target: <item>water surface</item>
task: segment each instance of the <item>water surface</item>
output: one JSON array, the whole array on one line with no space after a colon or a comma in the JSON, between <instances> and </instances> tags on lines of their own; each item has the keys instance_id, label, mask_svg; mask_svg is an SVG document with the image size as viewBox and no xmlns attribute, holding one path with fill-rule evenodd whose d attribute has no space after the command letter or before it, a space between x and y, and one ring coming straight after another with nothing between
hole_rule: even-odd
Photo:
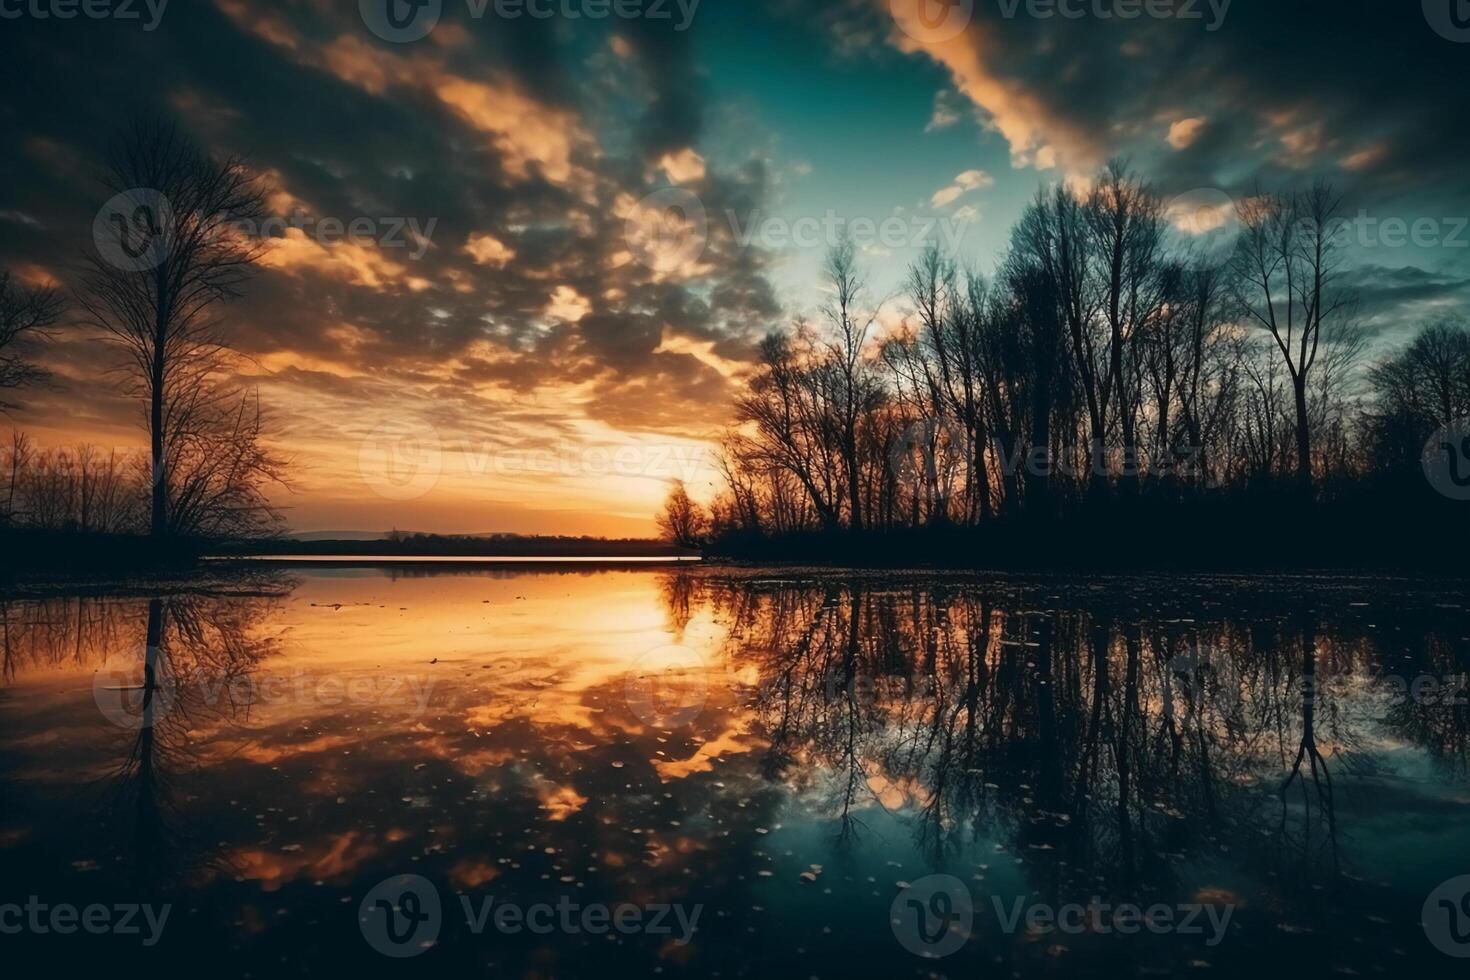
<instances>
[{"instance_id":1,"label":"water surface","mask_svg":"<svg viewBox=\"0 0 1470 980\"><path fill-rule=\"evenodd\" d=\"M249 976L356 973L515 976L880 976L1451 975L1465 964L1436 950L1423 924L1426 899L1444 880L1470 873L1466 763L1470 618L1462 589L1388 579L1011 578L669 568L345 568L302 566L278 573L131 589L18 593L0 603L5 675L0 706L0 902L170 906L156 944L131 935L24 931L0 937L67 965ZM441 906L432 931L383 956L381 895L405 917L408 874L427 882ZM549 932L471 927L468 908L566 908ZM597 930L585 910L622 907L647 927ZM1128 929L1127 905L1168 910L1175 927ZM1081 928L1053 928L1046 916L1079 908Z\"/></svg>"}]
</instances>

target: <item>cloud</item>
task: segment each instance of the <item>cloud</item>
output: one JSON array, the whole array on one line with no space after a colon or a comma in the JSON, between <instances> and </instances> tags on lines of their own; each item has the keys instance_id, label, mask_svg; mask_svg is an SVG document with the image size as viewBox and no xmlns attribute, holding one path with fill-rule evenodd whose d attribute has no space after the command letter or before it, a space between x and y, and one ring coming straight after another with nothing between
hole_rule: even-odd
<instances>
[{"instance_id":1,"label":"cloud","mask_svg":"<svg viewBox=\"0 0 1470 980\"><path fill-rule=\"evenodd\" d=\"M573 323L580 321L592 311L592 306L588 299L577 292L575 288L567 285L559 285L555 289L545 310L547 316L564 322Z\"/></svg>"},{"instance_id":2,"label":"cloud","mask_svg":"<svg viewBox=\"0 0 1470 980\"><path fill-rule=\"evenodd\" d=\"M525 180L533 163L541 175L554 184L568 185L576 175L572 163L573 146L581 137L578 125L570 113L556 111L536 102L511 83L488 84L447 75L434 82L434 93L472 125L488 135L505 160L507 173L514 178Z\"/></svg>"},{"instance_id":3,"label":"cloud","mask_svg":"<svg viewBox=\"0 0 1470 980\"><path fill-rule=\"evenodd\" d=\"M924 132L934 132L949 128L960 122L963 117L961 109L961 101L957 93L949 89L941 89L936 93L931 117Z\"/></svg>"},{"instance_id":4,"label":"cloud","mask_svg":"<svg viewBox=\"0 0 1470 980\"><path fill-rule=\"evenodd\" d=\"M958 174L950 185L935 192L931 199L931 206L937 209L951 204L970 191L994 186L994 179L988 174L975 168Z\"/></svg>"},{"instance_id":5,"label":"cloud","mask_svg":"<svg viewBox=\"0 0 1470 980\"><path fill-rule=\"evenodd\" d=\"M386 290L392 285L413 283L416 289L425 288L426 280L419 276L411 276L406 265L389 259L375 247L350 241L328 242L312 238L301 228L287 228L283 237L270 239L260 259L260 265L269 269L277 269L296 277L313 272L372 290Z\"/></svg>"},{"instance_id":6,"label":"cloud","mask_svg":"<svg viewBox=\"0 0 1470 980\"><path fill-rule=\"evenodd\" d=\"M618 25L592 56L553 26L528 18L486 26L447 11L430 44L379 44L363 28L354 4L273 4L255 0L178 5L154 33L28 31L14 50L15 70L36 81L37 93L0 117L0 138L19 149L0 211L22 200L35 223L0 220L0 266L45 272L67 287L98 204L94 176L111 140L136 115L172 118L214 153L246 155L276 215L301 211L316 219L438 222L428 240L397 249L371 239L324 240L297 227L271 239L259 269L237 302L221 308L223 330L245 356L238 380L257 387L281 425L283 446L301 460L295 513L316 512L327 495L352 496L353 426L370 415L426 416L445 433L480 438L511 432L531 446L595 431L612 442L650 432L685 441L712 438L726 416L737 366L749 364L759 335L782 318L758 249L738 248L725 228L714 228L702 259L662 273L633 258L621 202L638 202L673 179L694 186L713 213L762 207L768 191L768 171L760 160L703 152L704 94L687 40L658 24ZM110 441L140 437L135 404L117 391L114 352L80 339L47 348L57 381L16 424L45 434L47 420L83 416ZM566 496L539 503L583 513L576 530L605 530L611 518ZM423 503L440 527L450 511L491 504L481 493ZM663 487L650 482L646 500L630 497L625 509L653 514ZM493 510L510 522L521 503ZM118 93L101 105L95 91Z\"/></svg>"},{"instance_id":7,"label":"cloud","mask_svg":"<svg viewBox=\"0 0 1470 980\"><path fill-rule=\"evenodd\" d=\"M956 185L951 185L935 192L931 199L931 205L936 208L940 208L952 203L960 197L964 192L963 188Z\"/></svg>"},{"instance_id":8,"label":"cloud","mask_svg":"<svg viewBox=\"0 0 1470 980\"><path fill-rule=\"evenodd\" d=\"M1190 117L1174 121L1170 126L1166 139L1170 146L1177 150L1183 150L1193 145L1203 131L1208 122L1207 117Z\"/></svg>"},{"instance_id":9,"label":"cloud","mask_svg":"<svg viewBox=\"0 0 1470 980\"><path fill-rule=\"evenodd\" d=\"M516 257L516 252L492 234L477 232L471 234L464 247L465 253L471 256L477 264L503 269L508 263Z\"/></svg>"},{"instance_id":10,"label":"cloud","mask_svg":"<svg viewBox=\"0 0 1470 980\"><path fill-rule=\"evenodd\" d=\"M678 184L695 183L702 180L707 172L704 159L691 148L687 147L676 153L666 153L659 159L659 166L672 182Z\"/></svg>"},{"instance_id":11,"label":"cloud","mask_svg":"<svg viewBox=\"0 0 1470 980\"><path fill-rule=\"evenodd\" d=\"M963 172L956 176L954 183L967 190L994 186L994 179L984 172L976 169L972 169Z\"/></svg>"},{"instance_id":12,"label":"cloud","mask_svg":"<svg viewBox=\"0 0 1470 980\"><path fill-rule=\"evenodd\" d=\"M919 18L920 4L891 4L884 0L881 6L894 17L888 40L902 52L925 55L947 69L953 86L981 112L981 124L1000 133L1010 146L1013 165L1048 169L1056 164L1060 147L1068 160L1092 164L1100 157L1100 152L1083 131L1069 124L1066 119L1024 86L994 70L992 57L1000 41L988 22L978 17L971 19L968 30L955 36L932 40Z\"/></svg>"},{"instance_id":13,"label":"cloud","mask_svg":"<svg viewBox=\"0 0 1470 980\"><path fill-rule=\"evenodd\" d=\"M910 22L919 5L876 0L846 2L839 49L868 44L925 59L946 72L945 85L967 100L981 125L1006 142L1014 168L1061 169L1064 176L1091 172L1111 156L1127 155L1171 193L1214 184L1240 191L1258 178L1283 184L1317 172L1373 173L1374 185L1363 185L1363 196L1416 193L1413 184L1455 187L1464 147L1442 120L1470 115L1470 90L1436 82L1461 70L1463 49L1440 38L1427 24L1418 4L1344 3L1333 8L1331 45L1323 45L1321 11L1307 7L1237 0L1218 24L1211 18L1006 17L998 5L977 3L964 32L939 38ZM1376 168L1364 147L1381 143L1394 147L1394 159L1415 161L1413 167ZM1402 57L1385 57L1383 52L1411 53L1415 70L1404 71ZM1180 112L1180 93L1190 93L1189 112Z\"/></svg>"},{"instance_id":14,"label":"cloud","mask_svg":"<svg viewBox=\"0 0 1470 980\"><path fill-rule=\"evenodd\" d=\"M1341 159L1340 164L1342 168L1351 171L1360 171L1372 169L1380 165L1392 155L1392 147L1385 143L1376 143L1348 155Z\"/></svg>"}]
</instances>

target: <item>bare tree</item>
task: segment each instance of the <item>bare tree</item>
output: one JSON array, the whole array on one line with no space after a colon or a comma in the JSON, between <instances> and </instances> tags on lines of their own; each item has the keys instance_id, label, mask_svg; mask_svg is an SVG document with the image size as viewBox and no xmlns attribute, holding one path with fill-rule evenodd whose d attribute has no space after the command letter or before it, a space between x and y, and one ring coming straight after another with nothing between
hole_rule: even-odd
<instances>
[{"instance_id":1,"label":"bare tree","mask_svg":"<svg viewBox=\"0 0 1470 980\"><path fill-rule=\"evenodd\" d=\"M824 374L831 389L827 399L834 432L840 451L849 505L849 527L857 531L863 530L863 499L858 447L860 423L882 402L882 388L873 375L864 350L870 330L877 317L876 312L861 312L860 305L865 284L857 267L854 242L848 237L837 244L828 255L827 276L834 295L831 303L823 311L834 329L835 339L829 342Z\"/></svg>"},{"instance_id":2,"label":"bare tree","mask_svg":"<svg viewBox=\"0 0 1470 980\"><path fill-rule=\"evenodd\" d=\"M1342 242L1335 237L1343 200L1328 182L1318 181L1310 189L1283 195L1259 193L1237 207L1242 230L1232 263L1237 302L1248 320L1265 329L1274 341L1289 376L1293 393L1296 479L1303 494L1311 495L1313 484L1309 395L1312 369L1316 366L1326 331L1337 328L1352 307L1352 293L1341 285Z\"/></svg>"},{"instance_id":3,"label":"bare tree","mask_svg":"<svg viewBox=\"0 0 1470 980\"><path fill-rule=\"evenodd\" d=\"M29 472L34 452L34 448L29 437L18 430L12 430L10 445L5 449L4 460L4 478L6 482L4 508L4 524L9 525L18 523L22 513L19 508L23 504L24 482Z\"/></svg>"},{"instance_id":4,"label":"bare tree","mask_svg":"<svg viewBox=\"0 0 1470 980\"><path fill-rule=\"evenodd\" d=\"M1413 420L1426 433L1435 427L1446 425L1470 414L1470 322L1455 318L1444 318L1425 326L1404 349L1371 369L1368 377L1378 395L1380 411Z\"/></svg>"},{"instance_id":5,"label":"bare tree","mask_svg":"<svg viewBox=\"0 0 1470 980\"><path fill-rule=\"evenodd\" d=\"M1378 468L1418 467L1423 444L1433 430L1470 416L1470 322L1452 316L1425 325L1406 347L1372 367L1367 376L1375 401L1366 419L1372 457Z\"/></svg>"},{"instance_id":6,"label":"bare tree","mask_svg":"<svg viewBox=\"0 0 1470 980\"><path fill-rule=\"evenodd\" d=\"M744 457L749 462L768 469L780 468L796 480L806 494L826 531L839 528L840 478L832 449L832 430L820 381L821 365L809 327L800 323L793 334L774 333L765 338L759 347L760 369L737 402L737 421L750 426L753 434Z\"/></svg>"},{"instance_id":7,"label":"bare tree","mask_svg":"<svg viewBox=\"0 0 1470 980\"><path fill-rule=\"evenodd\" d=\"M0 525L39 530L108 533L136 532L141 526L146 483L146 460L83 443L71 448L36 449L25 434L15 432L10 446L0 454L6 485L0 492Z\"/></svg>"},{"instance_id":8,"label":"bare tree","mask_svg":"<svg viewBox=\"0 0 1470 980\"><path fill-rule=\"evenodd\" d=\"M1214 457L1213 448L1216 440L1228 426L1230 414L1236 405L1240 370L1228 328L1228 279L1226 271L1207 262L1186 266L1180 296L1185 348L1179 370L1178 400L1179 416L1187 451L1192 455L1196 474L1207 474Z\"/></svg>"},{"instance_id":9,"label":"bare tree","mask_svg":"<svg viewBox=\"0 0 1470 980\"><path fill-rule=\"evenodd\" d=\"M699 505L690 498L683 481L675 480L661 512L657 517L657 524L664 538L678 547L689 548L698 547L704 540L708 525L706 517Z\"/></svg>"},{"instance_id":10,"label":"bare tree","mask_svg":"<svg viewBox=\"0 0 1470 980\"><path fill-rule=\"evenodd\" d=\"M1371 487L1354 479L1389 469L1373 456L1392 442L1401 474L1416 467L1425 436L1443 422L1470 414L1470 343L1453 327L1431 332L1405 358L1387 362L1372 377L1379 413L1365 412L1360 362L1365 348L1342 271L1339 200L1325 184L1285 198L1256 197L1241 207L1244 230L1224 265L1166 233L1164 211L1150 185L1119 162L1099 173L1086 193L1069 184L1044 190L1023 213L991 283L966 272L936 247L922 251L907 272L905 322L869 345L870 314L861 314L853 250L839 246L828 262L826 323L773 334L760 347L760 362L747 381L721 454L726 486L711 508L712 539L738 549L821 528L825 533L921 531L942 549L942 525L976 528L1015 516L1091 520L1106 538L1108 494L1127 490L1156 464L1165 478L1149 484L1173 522L1218 506L1274 505L1284 475L1309 488L1322 481L1322 503L1360 507ZM1152 509L1123 506L1115 513L1143 523ZM1121 481L1109 440L1123 453Z\"/></svg>"},{"instance_id":11,"label":"bare tree","mask_svg":"<svg viewBox=\"0 0 1470 980\"><path fill-rule=\"evenodd\" d=\"M241 230L265 214L262 190L239 158L215 160L168 124L142 124L119 145L108 166L106 185L117 194L97 223L95 247L87 251L81 304L88 321L114 339L130 356L133 386L145 402L152 465L150 531L155 540L239 522L205 517L199 508L220 505L238 517L244 510L261 516L262 484L278 478L282 462L259 448L259 418L222 387L229 357L216 309L239 294L264 246ZM221 488L219 480L233 481L232 489ZM227 448L224 459L208 454Z\"/></svg>"},{"instance_id":12,"label":"bare tree","mask_svg":"<svg viewBox=\"0 0 1470 980\"><path fill-rule=\"evenodd\" d=\"M1115 369L1122 355L1115 356L1115 342L1108 325L1098 315L1099 290L1093 249L1089 247L1088 222L1084 203L1066 186L1058 186L1051 194L1039 193L1012 232L1012 251L1017 262L1038 268L1050 279L1061 317L1071 341L1071 366L1086 409L1088 423L1089 489L1094 498L1104 493L1106 477L1103 457L1112 416Z\"/></svg>"},{"instance_id":13,"label":"bare tree","mask_svg":"<svg viewBox=\"0 0 1470 980\"><path fill-rule=\"evenodd\" d=\"M1142 395L1138 348L1147 328L1165 308L1165 291L1169 281L1161 261L1163 238L1162 205L1153 190L1133 174L1124 161L1113 161L1101 173L1083 208L1096 283L1102 327L1089 333L1099 342L1079 348L1078 357L1096 365L1101 378L1094 404L1094 466L1108 425L1110 401L1122 435L1124 486L1135 487L1139 470L1137 424Z\"/></svg>"},{"instance_id":14,"label":"bare tree","mask_svg":"<svg viewBox=\"0 0 1470 980\"><path fill-rule=\"evenodd\" d=\"M59 321L65 309L64 299L56 289L49 287L30 287L14 281L9 270L0 270L0 393L42 380L46 374L18 352L22 344L42 336ZM0 399L0 412L17 407Z\"/></svg>"}]
</instances>

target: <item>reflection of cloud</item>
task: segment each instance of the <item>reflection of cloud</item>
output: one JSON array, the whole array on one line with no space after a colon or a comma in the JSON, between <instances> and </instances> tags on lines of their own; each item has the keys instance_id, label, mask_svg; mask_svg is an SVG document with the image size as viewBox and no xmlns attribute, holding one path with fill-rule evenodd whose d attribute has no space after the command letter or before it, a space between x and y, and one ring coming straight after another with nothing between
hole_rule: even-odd
<instances>
[{"instance_id":1,"label":"reflection of cloud","mask_svg":"<svg viewBox=\"0 0 1470 980\"><path fill-rule=\"evenodd\" d=\"M381 848L355 830L327 836L325 841L286 846L292 850L237 849L228 855L228 863L238 869L240 875L258 882L264 892L273 892L299 879L323 880L338 884L377 855Z\"/></svg>"},{"instance_id":2,"label":"reflection of cloud","mask_svg":"<svg viewBox=\"0 0 1470 980\"><path fill-rule=\"evenodd\" d=\"M549 820L558 821L564 820L581 809L588 801L588 797L579 794L571 786L558 786L544 779L539 779L535 788L542 810L546 812Z\"/></svg>"},{"instance_id":3,"label":"reflection of cloud","mask_svg":"<svg viewBox=\"0 0 1470 980\"><path fill-rule=\"evenodd\" d=\"M449 879L459 890L471 890L476 889L500 876L501 870L484 859L464 859L456 863L449 871Z\"/></svg>"},{"instance_id":4,"label":"reflection of cloud","mask_svg":"<svg viewBox=\"0 0 1470 980\"><path fill-rule=\"evenodd\" d=\"M692 754L682 759L657 760L654 764L660 778L666 781L686 778L694 774L713 771L716 760L728 755L751 752L755 748L744 725L738 728L732 728L720 732L714 737L700 744Z\"/></svg>"},{"instance_id":5,"label":"reflection of cloud","mask_svg":"<svg viewBox=\"0 0 1470 980\"><path fill-rule=\"evenodd\" d=\"M1455 591L1422 587L1372 604L1316 601L1342 584L1236 595L1216 579L1171 581L1166 594L1140 594L1135 586L1064 592L1048 587L906 576L901 586L821 572L779 582L759 570L660 575L643 572L416 574L311 575L263 626L284 640L266 667L322 679L365 667L382 680L429 671L438 681L433 709L414 725L395 725L371 706L266 703L239 728L216 724L190 733L208 747L189 779L188 816L228 862L195 879L213 887L220 920L276 958L271 937L290 942L319 910L362 897L363 884L414 865L441 885L502 895L544 894L548 887L596 901L674 901L692 893L733 918L744 913L757 875L774 877L760 888L806 889L796 874L824 857L809 850L859 824L854 857L881 867L898 832L941 850L982 840L1003 866L1059 885L1058 900L1136 894L1138 875L1159 852L1190 862L1230 853L1247 868L1312 872L1261 805L1261 786L1275 787L1303 728L1301 687L1292 681L1304 649L1318 650L1321 714L1339 720L1321 744L1424 766L1463 755L1465 735L1434 705L1384 711L1371 682L1385 662L1444 677L1464 671ZM105 651L136 637L134 626L113 633L101 611L140 603L88 599L85 606L32 602L6 604L6 658L20 669L3 745L25 813L54 813L60 783L92 774L105 743L74 712L91 704L68 696ZM620 700L621 668L676 629L682 642L738 667L684 734L642 726ZM1168 666L1199 641L1233 661L1240 697L1200 699ZM61 820L36 821L0 842L48 856L78 831ZM1181 886L1166 875L1158 883L1182 900L1240 906L1242 897L1210 883ZM1120 762L1172 773L1167 797L1133 791ZM699 934L703 956L725 935L740 943L762 921L734 919L731 929ZM1089 720L1110 709L1132 722L1101 734ZM471 730L464 719L485 702L506 707ZM1357 836L1347 812L1335 815L1346 849ZM1285 902L1309 910L1318 891L1304 888ZM862 843L863 820L882 819L881 831ZM323 746L322 737L348 737L353 745ZM1186 724L1189 739L1157 738ZM1137 846L1117 848L1121 826ZM1301 837L1332 846L1328 832Z\"/></svg>"}]
</instances>

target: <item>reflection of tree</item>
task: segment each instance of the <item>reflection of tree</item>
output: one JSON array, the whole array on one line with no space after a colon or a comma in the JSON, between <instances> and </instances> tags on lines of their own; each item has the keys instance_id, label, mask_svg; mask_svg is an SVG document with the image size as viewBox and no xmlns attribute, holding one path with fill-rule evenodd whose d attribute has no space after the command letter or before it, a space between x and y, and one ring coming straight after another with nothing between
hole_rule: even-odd
<instances>
[{"instance_id":1,"label":"reflection of tree","mask_svg":"<svg viewBox=\"0 0 1470 980\"><path fill-rule=\"evenodd\" d=\"M248 685L241 685L272 650L272 639L257 629L266 603L259 598L176 595L148 600L140 710L142 722L123 761L110 778L110 804L120 833L131 827L128 837L136 875L147 882L164 882L213 862L206 846L183 828L173 779L197 764L193 733L215 722L227 724L242 717L249 707Z\"/></svg>"},{"instance_id":2,"label":"reflection of tree","mask_svg":"<svg viewBox=\"0 0 1470 980\"><path fill-rule=\"evenodd\" d=\"M1321 853L1336 868L1337 815L1328 763L1351 755L1381 720L1351 709L1352 680L1387 659L1376 633L1361 624L1294 612L1291 603L1206 607L1180 600L1178 608L1131 596L1061 597L1040 592L926 581L901 587L819 577L805 582L744 579L709 587L709 596L729 622L733 659L756 662L762 676L753 705L769 747L766 775L795 782L848 833L865 809L896 806L916 815L915 831L936 860L968 834L988 835L1014 849L1052 890L1108 885L1127 893L1175 882L1180 855L1210 856L1223 847L1268 867ZM1435 753L1464 755L1465 710L1424 721L1425 706L1414 704L1386 720L1399 735L1419 735ZM1298 781L1314 783L1317 803L1300 834L1288 833L1283 819L1278 851L1259 834L1262 802L1284 794ZM1438 675L1447 675L1447 644L1436 643Z\"/></svg>"},{"instance_id":3,"label":"reflection of tree","mask_svg":"<svg viewBox=\"0 0 1470 980\"><path fill-rule=\"evenodd\" d=\"M1304 852L1310 846L1312 823L1311 802L1302 768L1305 761L1310 767L1310 775L1322 813L1326 817L1334 869L1337 861L1335 804L1331 774L1327 762L1317 744L1316 715L1319 699L1317 667L1316 628L1310 617L1306 617L1301 634L1302 667L1300 688L1302 692L1301 733L1295 758L1280 791L1282 806L1281 825L1284 833L1287 821L1287 797L1293 782L1300 781L1304 811Z\"/></svg>"},{"instance_id":4,"label":"reflection of tree","mask_svg":"<svg viewBox=\"0 0 1470 980\"><path fill-rule=\"evenodd\" d=\"M239 721L249 709L252 671L274 651L274 638L262 624L284 583L267 579L228 586L169 592L144 599L67 596L0 601L0 634L7 682L20 674L67 665L109 671L119 668L132 679L120 692L136 713L118 748L120 760L103 780L100 806L104 821L121 844L132 872L143 886L159 887L214 863L209 846L185 830L176 780L196 765L199 733Z\"/></svg>"},{"instance_id":5,"label":"reflection of tree","mask_svg":"<svg viewBox=\"0 0 1470 980\"><path fill-rule=\"evenodd\" d=\"M51 597L25 601L0 599L0 644L3 648L3 677L8 682L13 682L20 670L47 666L82 665L89 661L89 656L110 648L121 648L125 642L126 618L119 615L115 602L81 595L80 597Z\"/></svg>"},{"instance_id":6,"label":"reflection of tree","mask_svg":"<svg viewBox=\"0 0 1470 980\"><path fill-rule=\"evenodd\" d=\"M692 616L692 601L695 581L693 575L681 570L668 573L660 576L660 584L664 605L670 621L670 631L675 635L675 642L680 642Z\"/></svg>"},{"instance_id":7,"label":"reflection of tree","mask_svg":"<svg viewBox=\"0 0 1470 980\"><path fill-rule=\"evenodd\" d=\"M1462 775L1470 765L1466 750L1470 745L1470 674L1465 659L1445 637L1430 636L1418 641L1413 658L1424 665L1421 676L1434 682L1416 698L1412 693L1412 685L1417 679L1407 679L1403 687L1392 690L1384 712L1385 720L1405 739L1427 748L1432 755Z\"/></svg>"}]
</instances>

